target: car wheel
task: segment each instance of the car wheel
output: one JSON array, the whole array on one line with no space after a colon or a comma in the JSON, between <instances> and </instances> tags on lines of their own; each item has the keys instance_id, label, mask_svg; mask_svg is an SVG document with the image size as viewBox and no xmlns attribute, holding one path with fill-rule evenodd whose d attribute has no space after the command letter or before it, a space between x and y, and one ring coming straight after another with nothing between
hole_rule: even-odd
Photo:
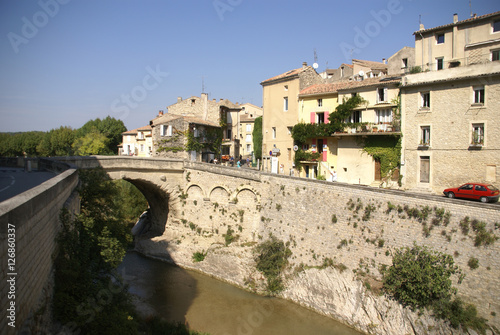
<instances>
[{"instance_id":1,"label":"car wheel","mask_svg":"<svg viewBox=\"0 0 500 335\"><path fill-rule=\"evenodd\" d=\"M447 195L448 198L455 198L455 196L453 192L448 192Z\"/></svg>"},{"instance_id":2,"label":"car wheel","mask_svg":"<svg viewBox=\"0 0 500 335\"><path fill-rule=\"evenodd\" d=\"M488 202L488 198L486 197L480 197L480 201L484 203L487 203Z\"/></svg>"}]
</instances>

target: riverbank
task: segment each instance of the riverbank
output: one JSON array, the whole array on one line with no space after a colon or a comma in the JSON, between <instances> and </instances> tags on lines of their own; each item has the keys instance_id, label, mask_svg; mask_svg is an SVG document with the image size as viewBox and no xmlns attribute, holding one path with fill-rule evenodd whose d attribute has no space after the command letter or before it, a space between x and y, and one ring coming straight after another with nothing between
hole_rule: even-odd
<instances>
[{"instance_id":1,"label":"riverbank","mask_svg":"<svg viewBox=\"0 0 500 335\"><path fill-rule=\"evenodd\" d=\"M321 315L329 317L366 334L476 334L451 328L444 321L433 319L427 311L420 314L402 306L396 302L367 289L363 282L357 280L352 270L343 271L334 267L318 268L311 268L295 273L291 267L286 275L285 288L278 297L307 308ZM210 238L191 235L186 231L182 232L172 230L161 236L153 237L141 237L136 239L136 250L149 257L171 262L183 268L197 271L248 291L259 294L265 293L265 278L255 267L253 246L248 243L232 243L228 246L216 238ZM192 256L196 252L206 252L206 256L202 262L193 262Z\"/></svg>"}]
</instances>

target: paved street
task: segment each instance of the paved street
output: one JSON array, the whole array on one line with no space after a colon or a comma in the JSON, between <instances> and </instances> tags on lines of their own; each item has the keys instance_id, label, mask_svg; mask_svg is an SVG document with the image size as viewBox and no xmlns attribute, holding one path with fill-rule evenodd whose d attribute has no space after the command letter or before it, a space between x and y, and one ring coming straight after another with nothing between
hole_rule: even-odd
<instances>
[{"instance_id":1,"label":"paved street","mask_svg":"<svg viewBox=\"0 0 500 335\"><path fill-rule=\"evenodd\" d=\"M40 172L36 171L28 172L24 172L24 169L18 168L14 168L0 167L0 202L15 196L32 188L48 180L57 174L50 172Z\"/></svg>"}]
</instances>

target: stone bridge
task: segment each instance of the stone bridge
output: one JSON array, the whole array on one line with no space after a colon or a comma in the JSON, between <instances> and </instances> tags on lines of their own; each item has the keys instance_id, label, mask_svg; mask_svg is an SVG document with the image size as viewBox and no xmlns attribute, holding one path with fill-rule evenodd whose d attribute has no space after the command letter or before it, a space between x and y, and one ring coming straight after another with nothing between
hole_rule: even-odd
<instances>
[{"instance_id":1,"label":"stone bridge","mask_svg":"<svg viewBox=\"0 0 500 335\"><path fill-rule=\"evenodd\" d=\"M324 259L332 259L346 267L350 273L361 269L376 278L380 278L379 266L391 264L393 250L416 243L454 256L456 264L464 270L466 276L462 284L457 287L459 294L466 301L476 305L481 316L487 319L490 324L500 327L500 242L477 245L477 233L471 228L467 233L462 230L463 222L482 221L485 225L485 231L500 237L500 204L485 204L442 197L306 179L259 172L254 170L178 160L151 158L108 156L60 157L53 159L81 169L102 167L112 179L123 179L132 183L142 192L149 203L152 222L152 233L148 238L154 247L168 249L182 255L173 260L184 266L192 267L191 254L206 245L224 245L225 236L231 231L237 238L239 249L228 249L220 255L235 252L235 260L241 259L244 248L264 240L272 235L288 243L293 255L289 265L321 266ZM349 324L362 324L355 314L341 315L342 308L328 308L336 305L335 297L312 297L289 295L290 299ZM218 264L205 261L198 263L209 268L200 269L222 279L250 289L241 276L227 268L211 272ZM24 247L35 255L40 252L39 244ZM467 264L472 257L478 260L479 268L472 269ZM34 237L37 233L28 230L19 233ZM315 301L323 301L334 299L330 302L315 306ZM74 173L66 173L73 178L70 186L74 187ZM367 327L358 326L359 330L370 331ZM375 314L372 324L380 322ZM52 240L58 231L52 228ZM3 226L1 237L6 238ZM2 225L8 222L0 217ZM2 260L2 272L6 263ZM72 193L67 190L64 197ZM45 262L52 262L49 256ZM162 245L159 240L168 242Z\"/></svg>"}]
</instances>

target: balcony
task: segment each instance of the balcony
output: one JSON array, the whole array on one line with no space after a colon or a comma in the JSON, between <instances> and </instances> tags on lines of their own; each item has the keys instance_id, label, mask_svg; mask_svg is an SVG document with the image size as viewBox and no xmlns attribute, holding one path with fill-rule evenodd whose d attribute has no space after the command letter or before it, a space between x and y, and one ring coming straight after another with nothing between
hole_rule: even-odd
<instances>
[{"instance_id":1,"label":"balcony","mask_svg":"<svg viewBox=\"0 0 500 335\"><path fill-rule=\"evenodd\" d=\"M400 134L400 125L396 122L391 123L355 123L346 127L343 132L337 132L333 135L336 137L349 136L355 136L378 135Z\"/></svg>"}]
</instances>

